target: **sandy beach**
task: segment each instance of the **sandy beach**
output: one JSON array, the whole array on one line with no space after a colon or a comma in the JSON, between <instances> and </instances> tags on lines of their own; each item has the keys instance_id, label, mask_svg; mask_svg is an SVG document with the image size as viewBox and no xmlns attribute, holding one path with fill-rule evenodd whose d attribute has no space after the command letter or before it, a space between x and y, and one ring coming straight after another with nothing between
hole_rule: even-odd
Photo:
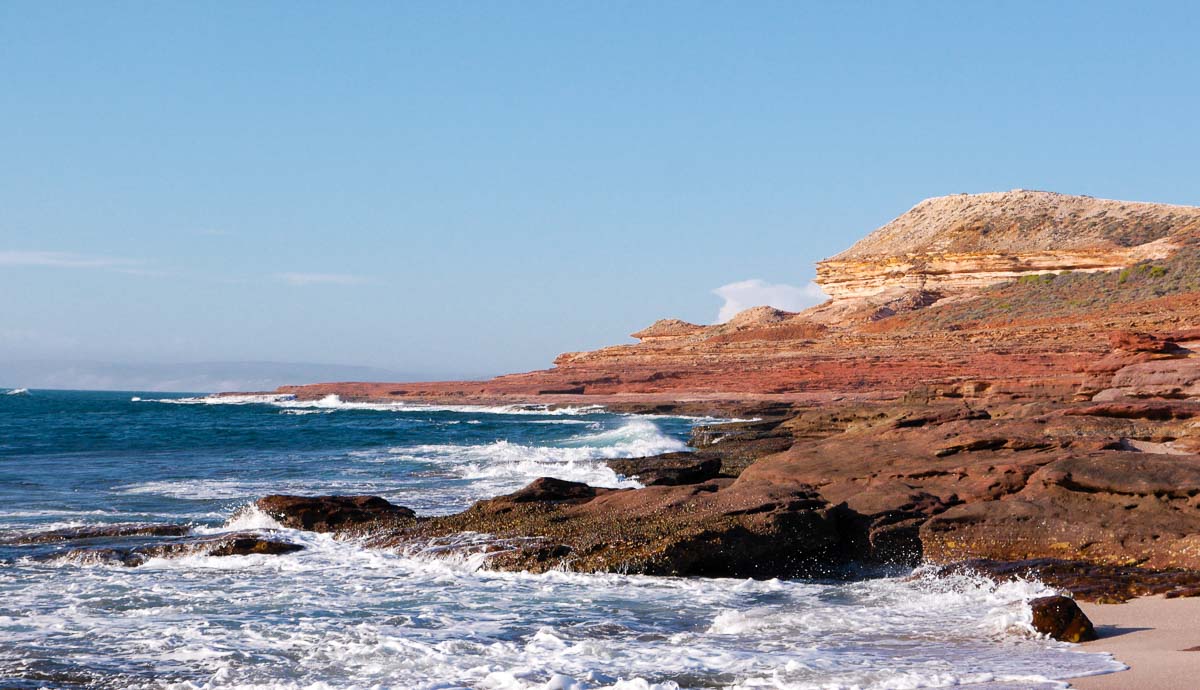
<instances>
[{"instance_id":1,"label":"sandy beach","mask_svg":"<svg viewBox=\"0 0 1200 690\"><path fill-rule=\"evenodd\" d=\"M1165 599L1161 597L1145 597L1122 604L1104 605L1081 603L1081 607L1094 623L1101 639L1081 645L1089 651L1106 651L1131 668L1127 671L1072 680L1072 687L1084 690L1139 690L1176 689L1200 687L1200 598Z\"/></svg>"}]
</instances>

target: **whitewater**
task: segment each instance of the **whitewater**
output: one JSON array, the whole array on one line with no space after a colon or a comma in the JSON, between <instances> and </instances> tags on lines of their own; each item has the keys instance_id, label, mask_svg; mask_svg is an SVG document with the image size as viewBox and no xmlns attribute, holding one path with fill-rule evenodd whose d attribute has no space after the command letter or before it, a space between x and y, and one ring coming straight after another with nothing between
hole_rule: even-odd
<instances>
[{"instance_id":1,"label":"whitewater","mask_svg":"<svg viewBox=\"0 0 1200 690\"><path fill-rule=\"evenodd\" d=\"M375 494L425 515L451 513L545 475L609 487L637 488L638 480L613 473L604 460L683 450L695 418L616 415L594 407L568 408L380 405L272 396L232 398L158 394L34 391L29 395L0 396L0 687L201 689L463 688L552 690L722 688L751 689L1063 688L1063 679L1123 668L1106 655L1086 653L1032 634L1027 600L1049 592L1038 582L995 583L967 575L935 577L923 570L887 573L854 582L670 578L554 572L537 575L491 571L479 549L434 546L397 551L375 550L320 534L288 530L248 506L265 493ZM195 535L247 530L279 535L306 548L287 555L157 557L138 567L68 558L63 544L16 544L11 537L53 529L133 522L187 524ZM486 543L488 535L462 535L460 545Z\"/></svg>"}]
</instances>

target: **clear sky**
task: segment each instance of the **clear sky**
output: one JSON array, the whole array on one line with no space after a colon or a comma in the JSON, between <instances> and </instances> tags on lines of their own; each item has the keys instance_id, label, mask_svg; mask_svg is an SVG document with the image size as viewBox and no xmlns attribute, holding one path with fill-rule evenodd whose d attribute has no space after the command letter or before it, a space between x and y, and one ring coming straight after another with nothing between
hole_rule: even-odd
<instances>
[{"instance_id":1,"label":"clear sky","mask_svg":"<svg viewBox=\"0 0 1200 690\"><path fill-rule=\"evenodd\" d=\"M662 316L705 322L757 298L801 302L814 265L929 195L1024 188L1200 205L1200 9L1196 3L1012 2L788 2L68 3L0 2L0 358L138 363L252 361L345 363L433 377L478 375L548 366L555 353L611 344Z\"/></svg>"}]
</instances>

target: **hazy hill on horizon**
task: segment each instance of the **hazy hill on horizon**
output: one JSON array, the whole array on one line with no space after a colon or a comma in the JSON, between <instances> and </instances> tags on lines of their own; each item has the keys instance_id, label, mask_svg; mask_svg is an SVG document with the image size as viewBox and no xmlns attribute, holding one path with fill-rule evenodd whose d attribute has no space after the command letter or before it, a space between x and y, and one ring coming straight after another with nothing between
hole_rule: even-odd
<instances>
[{"instance_id":1,"label":"hazy hill on horizon","mask_svg":"<svg viewBox=\"0 0 1200 690\"><path fill-rule=\"evenodd\" d=\"M266 390L297 381L333 381L337 380L382 381L429 377L428 373L407 372L367 366L318 363L257 361L141 363L86 360L48 360L14 360L0 361L0 386L11 388L94 390L113 390L204 393L233 390Z\"/></svg>"}]
</instances>

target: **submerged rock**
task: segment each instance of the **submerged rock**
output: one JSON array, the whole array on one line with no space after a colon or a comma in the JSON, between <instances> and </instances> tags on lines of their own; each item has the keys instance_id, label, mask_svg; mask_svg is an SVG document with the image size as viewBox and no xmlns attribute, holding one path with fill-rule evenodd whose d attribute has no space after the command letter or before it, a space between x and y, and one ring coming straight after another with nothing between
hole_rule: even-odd
<instances>
[{"instance_id":1,"label":"submerged rock","mask_svg":"<svg viewBox=\"0 0 1200 690\"><path fill-rule=\"evenodd\" d=\"M200 538L170 542L137 548L133 552L149 557L179 557L193 555L199 555L219 557L256 554L271 555L279 555L304 550L303 546L275 537L268 537L251 533L229 533Z\"/></svg>"},{"instance_id":2,"label":"submerged rock","mask_svg":"<svg viewBox=\"0 0 1200 690\"><path fill-rule=\"evenodd\" d=\"M84 565L101 564L118 564L132 567L141 565L151 558L177 558L195 555L221 557L244 555L281 555L304 550L303 546L276 537L244 532L235 532L208 536L183 538L126 547L119 546L81 547L42 555L47 559Z\"/></svg>"},{"instance_id":3,"label":"submerged rock","mask_svg":"<svg viewBox=\"0 0 1200 690\"><path fill-rule=\"evenodd\" d=\"M46 559L57 562L63 562L78 565L120 565L130 567L135 567L141 565L147 560L147 556L129 549L111 548L76 548L54 554Z\"/></svg>"},{"instance_id":4,"label":"submerged rock","mask_svg":"<svg viewBox=\"0 0 1200 690\"><path fill-rule=\"evenodd\" d=\"M1032 625L1035 630L1056 640L1074 643L1084 642L1098 639L1092 623L1079 607L1073 599L1060 595L1037 598L1030 602L1033 616Z\"/></svg>"},{"instance_id":5,"label":"submerged rock","mask_svg":"<svg viewBox=\"0 0 1200 690\"><path fill-rule=\"evenodd\" d=\"M191 530L191 526L178 524L112 524L110 525L92 525L51 530L21 535L4 541L3 543L18 544L47 544L59 542L142 536L176 537L188 534Z\"/></svg>"}]
</instances>

